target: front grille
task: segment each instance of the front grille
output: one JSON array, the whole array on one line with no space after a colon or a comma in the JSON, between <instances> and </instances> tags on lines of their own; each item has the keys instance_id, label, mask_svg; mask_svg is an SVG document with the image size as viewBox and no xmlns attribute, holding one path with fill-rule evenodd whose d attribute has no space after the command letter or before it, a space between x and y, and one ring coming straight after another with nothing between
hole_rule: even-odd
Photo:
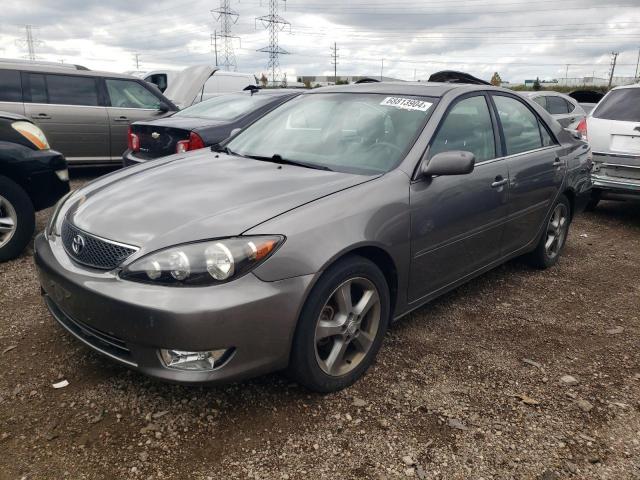
<instances>
[{"instance_id":1,"label":"front grille","mask_svg":"<svg viewBox=\"0 0 640 480\"><path fill-rule=\"evenodd\" d=\"M50 311L56 320L68 331L76 337L91 347L110 357L132 366L137 366L132 358L131 351L123 340L94 328L82 322L73 319L61 310L52 300L48 295L45 295L45 301Z\"/></svg>"},{"instance_id":2,"label":"front grille","mask_svg":"<svg viewBox=\"0 0 640 480\"><path fill-rule=\"evenodd\" d=\"M110 270L121 264L124 260L137 251L136 247L124 245L110 240L100 238L79 229L69 223L65 220L62 227L62 241L67 254L77 262L85 265L99 269ZM76 244L74 250L74 240Z\"/></svg>"}]
</instances>

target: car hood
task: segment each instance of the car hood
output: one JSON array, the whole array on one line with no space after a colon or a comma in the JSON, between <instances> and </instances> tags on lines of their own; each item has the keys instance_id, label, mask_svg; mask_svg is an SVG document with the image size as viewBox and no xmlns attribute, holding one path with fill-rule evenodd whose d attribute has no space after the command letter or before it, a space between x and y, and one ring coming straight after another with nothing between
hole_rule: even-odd
<instances>
[{"instance_id":1,"label":"car hood","mask_svg":"<svg viewBox=\"0 0 640 480\"><path fill-rule=\"evenodd\" d=\"M189 67L178 73L171 82L163 94L181 108L185 108L193 104L197 95L201 93L205 82L209 77L215 73L220 68L210 65L196 65L198 66Z\"/></svg>"},{"instance_id":2,"label":"car hood","mask_svg":"<svg viewBox=\"0 0 640 480\"><path fill-rule=\"evenodd\" d=\"M213 153L207 149L206 153L196 152L183 156L173 156L144 165L128 168L89 184L76 194L75 199L66 212L66 219L84 231L111 240L140 247L142 253L185 242L239 235L257 225L290 210L336 192L371 180L376 177L318 170ZM286 234L286 232L271 232L275 234Z\"/></svg>"}]
</instances>

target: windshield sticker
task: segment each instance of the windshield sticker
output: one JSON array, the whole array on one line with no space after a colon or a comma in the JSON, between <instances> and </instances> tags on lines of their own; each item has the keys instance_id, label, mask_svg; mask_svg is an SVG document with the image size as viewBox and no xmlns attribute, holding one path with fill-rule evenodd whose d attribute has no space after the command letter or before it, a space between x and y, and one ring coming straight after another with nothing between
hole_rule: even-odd
<instances>
[{"instance_id":1,"label":"windshield sticker","mask_svg":"<svg viewBox=\"0 0 640 480\"><path fill-rule=\"evenodd\" d=\"M416 99L409 98L395 97L386 97L380 104L380 105L393 107L406 110L414 110L421 111L425 112L431 107L432 103Z\"/></svg>"}]
</instances>

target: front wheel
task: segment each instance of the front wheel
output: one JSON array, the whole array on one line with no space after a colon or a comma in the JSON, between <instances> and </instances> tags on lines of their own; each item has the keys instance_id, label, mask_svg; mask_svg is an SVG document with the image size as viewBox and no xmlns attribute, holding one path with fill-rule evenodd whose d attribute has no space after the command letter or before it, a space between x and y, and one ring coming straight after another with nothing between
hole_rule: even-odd
<instances>
[{"instance_id":1,"label":"front wheel","mask_svg":"<svg viewBox=\"0 0 640 480\"><path fill-rule=\"evenodd\" d=\"M6 177L0 176L0 262L6 261L16 257L20 254L31 239L35 228L35 215L34 208L30 199L26 192L16 183Z\"/></svg>"},{"instance_id":2,"label":"front wheel","mask_svg":"<svg viewBox=\"0 0 640 480\"><path fill-rule=\"evenodd\" d=\"M389 322L390 312L390 298L388 285L380 269L371 261L355 255L346 258L326 270L312 291L304 306L295 335L289 369L289 373L297 382L311 390L324 393L340 390L354 383L365 373L377 355Z\"/></svg>"},{"instance_id":3,"label":"front wheel","mask_svg":"<svg viewBox=\"0 0 640 480\"><path fill-rule=\"evenodd\" d=\"M546 222L544 231L535 250L528 257L529 263L538 268L545 269L550 267L556 264L560 256L565 244L571 220L571 206L569 200L565 195L561 195L554 206Z\"/></svg>"}]
</instances>

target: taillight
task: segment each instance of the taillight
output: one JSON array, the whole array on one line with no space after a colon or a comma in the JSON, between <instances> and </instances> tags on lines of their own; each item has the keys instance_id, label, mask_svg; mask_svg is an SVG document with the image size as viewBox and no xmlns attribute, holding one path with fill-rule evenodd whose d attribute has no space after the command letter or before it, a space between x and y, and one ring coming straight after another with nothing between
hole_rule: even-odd
<instances>
[{"instance_id":1,"label":"taillight","mask_svg":"<svg viewBox=\"0 0 640 480\"><path fill-rule=\"evenodd\" d=\"M128 148L132 151L137 152L135 151L139 151L140 147L140 143L138 135L132 132L132 129L130 125L128 128Z\"/></svg>"},{"instance_id":2,"label":"taillight","mask_svg":"<svg viewBox=\"0 0 640 480\"><path fill-rule=\"evenodd\" d=\"M191 132L188 140L182 140L177 142L176 147L176 153L182 153L188 151L200 149L206 146L203 140L199 135L194 132Z\"/></svg>"},{"instance_id":3,"label":"taillight","mask_svg":"<svg viewBox=\"0 0 640 480\"><path fill-rule=\"evenodd\" d=\"M578 133L579 133L583 140L588 140L588 135L587 122L586 118L583 118L578 124L576 129Z\"/></svg>"}]
</instances>

